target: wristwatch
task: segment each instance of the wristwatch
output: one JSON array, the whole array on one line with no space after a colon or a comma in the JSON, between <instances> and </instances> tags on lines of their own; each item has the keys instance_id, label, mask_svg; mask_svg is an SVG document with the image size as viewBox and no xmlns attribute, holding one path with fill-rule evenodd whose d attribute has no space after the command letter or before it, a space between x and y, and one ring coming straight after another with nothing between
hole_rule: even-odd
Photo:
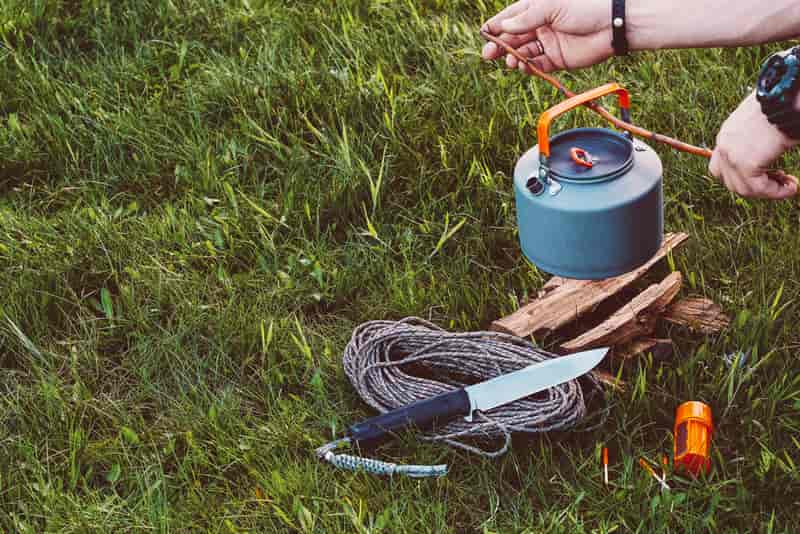
<instances>
[{"instance_id":1,"label":"wristwatch","mask_svg":"<svg viewBox=\"0 0 800 534\"><path fill-rule=\"evenodd\" d=\"M800 46L785 51L777 53L768 58L763 65L758 79L756 96L767 119L791 139L800 141L800 111L795 109L795 102L800 86Z\"/></svg>"}]
</instances>

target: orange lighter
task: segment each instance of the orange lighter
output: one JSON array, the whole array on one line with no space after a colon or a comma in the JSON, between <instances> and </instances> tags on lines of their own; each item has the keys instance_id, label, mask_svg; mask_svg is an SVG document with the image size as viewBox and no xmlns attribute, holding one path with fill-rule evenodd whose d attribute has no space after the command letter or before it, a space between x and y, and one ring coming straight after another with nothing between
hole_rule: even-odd
<instances>
[{"instance_id":1,"label":"orange lighter","mask_svg":"<svg viewBox=\"0 0 800 534\"><path fill-rule=\"evenodd\" d=\"M691 401L680 405L677 409L674 430L674 464L677 469L682 468L696 476L704 467L707 473L711 466L710 454L711 438L713 428L711 407L701 402Z\"/></svg>"}]
</instances>

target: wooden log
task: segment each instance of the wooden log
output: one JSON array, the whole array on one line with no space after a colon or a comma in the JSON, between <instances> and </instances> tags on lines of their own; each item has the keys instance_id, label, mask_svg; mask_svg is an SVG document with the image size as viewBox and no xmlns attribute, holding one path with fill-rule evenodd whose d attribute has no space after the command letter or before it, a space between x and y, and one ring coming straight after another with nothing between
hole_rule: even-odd
<instances>
[{"instance_id":1,"label":"wooden log","mask_svg":"<svg viewBox=\"0 0 800 534\"><path fill-rule=\"evenodd\" d=\"M701 298L686 298L675 303L669 307L663 315L663 319L671 323L680 325L688 328L692 331L704 334L714 334L722 332L730 325L730 319L719 305L709 299Z\"/></svg>"},{"instance_id":2,"label":"wooden log","mask_svg":"<svg viewBox=\"0 0 800 534\"><path fill-rule=\"evenodd\" d=\"M561 345L562 350L573 352L604 346L610 347L629 342L641 336L648 336L654 332L658 318L677 295L681 287L682 281L682 276L680 272L673 272L659 284L654 284L641 293L601 324L578 337Z\"/></svg>"},{"instance_id":3,"label":"wooden log","mask_svg":"<svg viewBox=\"0 0 800 534\"><path fill-rule=\"evenodd\" d=\"M542 292L543 291L547 293L563 285L569 281L568 279L557 276L553 276L546 282L542 288Z\"/></svg>"},{"instance_id":4,"label":"wooden log","mask_svg":"<svg viewBox=\"0 0 800 534\"><path fill-rule=\"evenodd\" d=\"M639 338L625 345L614 348L613 357L624 360L630 360L648 352L653 354L655 358L660 359L670 356L674 351L674 347L673 342L669 339Z\"/></svg>"},{"instance_id":5,"label":"wooden log","mask_svg":"<svg viewBox=\"0 0 800 534\"><path fill-rule=\"evenodd\" d=\"M671 251L688 239L688 235L683 233L665 235L661 248L646 264L631 272L618 277L597 281L575 280L559 278L551 284L557 288L546 293L542 298L535 300L508 316L495 321L491 326L492 330L508 333L520 337L525 337L538 332L546 331L551 332L577 319L592 310L607 299L620 292L640 278L654 265L662 259Z\"/></svg>"},{"instance_id":6,"label":"wooden log","mask_svg":"<svg viewBox=\"0 0 800 534\"><path fill-rule=\"evenodd\" d=\"M568 282L568 279L557 276L553 276L545 283L541 289L537 292L536 299L542 299L548 294L552 292ZM529 300L526 305L532 301Z\"/></svg>"},{"instance_id":7,"label":"wooden log","mask_svg":"<svg viewBox=\"0 0 800 534\"><path fill-rule=\"evenodd\" d=\"M562 286L568 282L570 278L562 278L559 276L552 276L541 288L548 292L552 289L556 289Z\"/></svg>"}]
</instances>

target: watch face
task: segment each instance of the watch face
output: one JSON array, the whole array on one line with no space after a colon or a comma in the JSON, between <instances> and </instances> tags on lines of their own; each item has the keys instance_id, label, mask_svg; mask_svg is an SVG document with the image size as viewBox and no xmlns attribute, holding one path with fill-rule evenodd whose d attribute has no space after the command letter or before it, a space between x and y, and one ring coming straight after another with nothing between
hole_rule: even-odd
<instances>
[{"instance_id":1,"label":"watch face","mask_svg":"<svg viewBox=\"0 0 800 534\"><path fill-rule=\"evenodd\" d=\"M767 93L771 92L782 79L787 72L787 68L782 58L773 58L767 66L763 75L759 81L759 88L762 92Z\"/></svg>"},{"instance_id":2,"label":"watch face","mask_svg":"<svg viewBox=\"0 0 800 534\"><path fill-rule=\"evenodd\" d=\"M757 96L759 100L765 103L777 103L782 102L784 97L796 84L798 77L799 65L798 58L791 54L785 54L779 53L770 58L763 67L757 85Z\"/></svg>"}]
</instances>

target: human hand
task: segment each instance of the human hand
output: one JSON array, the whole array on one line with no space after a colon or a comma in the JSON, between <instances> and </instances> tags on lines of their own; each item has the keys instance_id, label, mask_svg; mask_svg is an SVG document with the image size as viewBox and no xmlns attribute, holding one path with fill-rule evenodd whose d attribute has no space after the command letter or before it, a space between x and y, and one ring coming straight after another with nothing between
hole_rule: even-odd
<instances>
[{"instance_id":1,"label":"human hand","mask_svg":"<svg viewBox=\"0 0 800 534\"><path fill-rule=\"evenodd\" d=\"M503 40L518 50L521 55L532 59L537 68L545 72L586 67L602 62L613 55L610 0L586 0L579 2L569 2L561 0L519 0L487 21L481 29L486 32ZM494 60L503 56L505 52L492 42L484 46L482 53L483 59ZM531 74L529 67L509 54L505 59L508 66Z\"/></svg>"},{"instance_id":2,"label":"human hand","mask_svg":"<svg viewBox=\"0 0 800 534\"><path fill-rule=\"evenodd\" d=\"M676 48L698 48L744 46L796 38L800 11L797 0L773 0L758 2L751 0L706 0L692 3L689 8L675 1L626 0L626 34L631 51ZM592 66L612 56L612 0L519 0L488 20L482 28L485 32L503 40L529 58L533 58L537 68L547 72ZM484 45L482 56L488 60L495 60L505 55L494 43ZM505 60L510 67L528 71L527 66L508 55Z\"/></svg>"},{"instance_id":3,"label":"human hand","mask_svg":"<svg viewBox=\"0 0 800 534\"><path fill-rule=\"evenodd\" d=\"M798 191L798 179L779 171L768 170L774 161L784 153L799 143L789 138L767 120L753 92L724 123L717 137L716 147L713 152L709 168L711 174L722 181L728 189L744 197L779 200L794 197Z\"/></svg>"}]
</instances>

